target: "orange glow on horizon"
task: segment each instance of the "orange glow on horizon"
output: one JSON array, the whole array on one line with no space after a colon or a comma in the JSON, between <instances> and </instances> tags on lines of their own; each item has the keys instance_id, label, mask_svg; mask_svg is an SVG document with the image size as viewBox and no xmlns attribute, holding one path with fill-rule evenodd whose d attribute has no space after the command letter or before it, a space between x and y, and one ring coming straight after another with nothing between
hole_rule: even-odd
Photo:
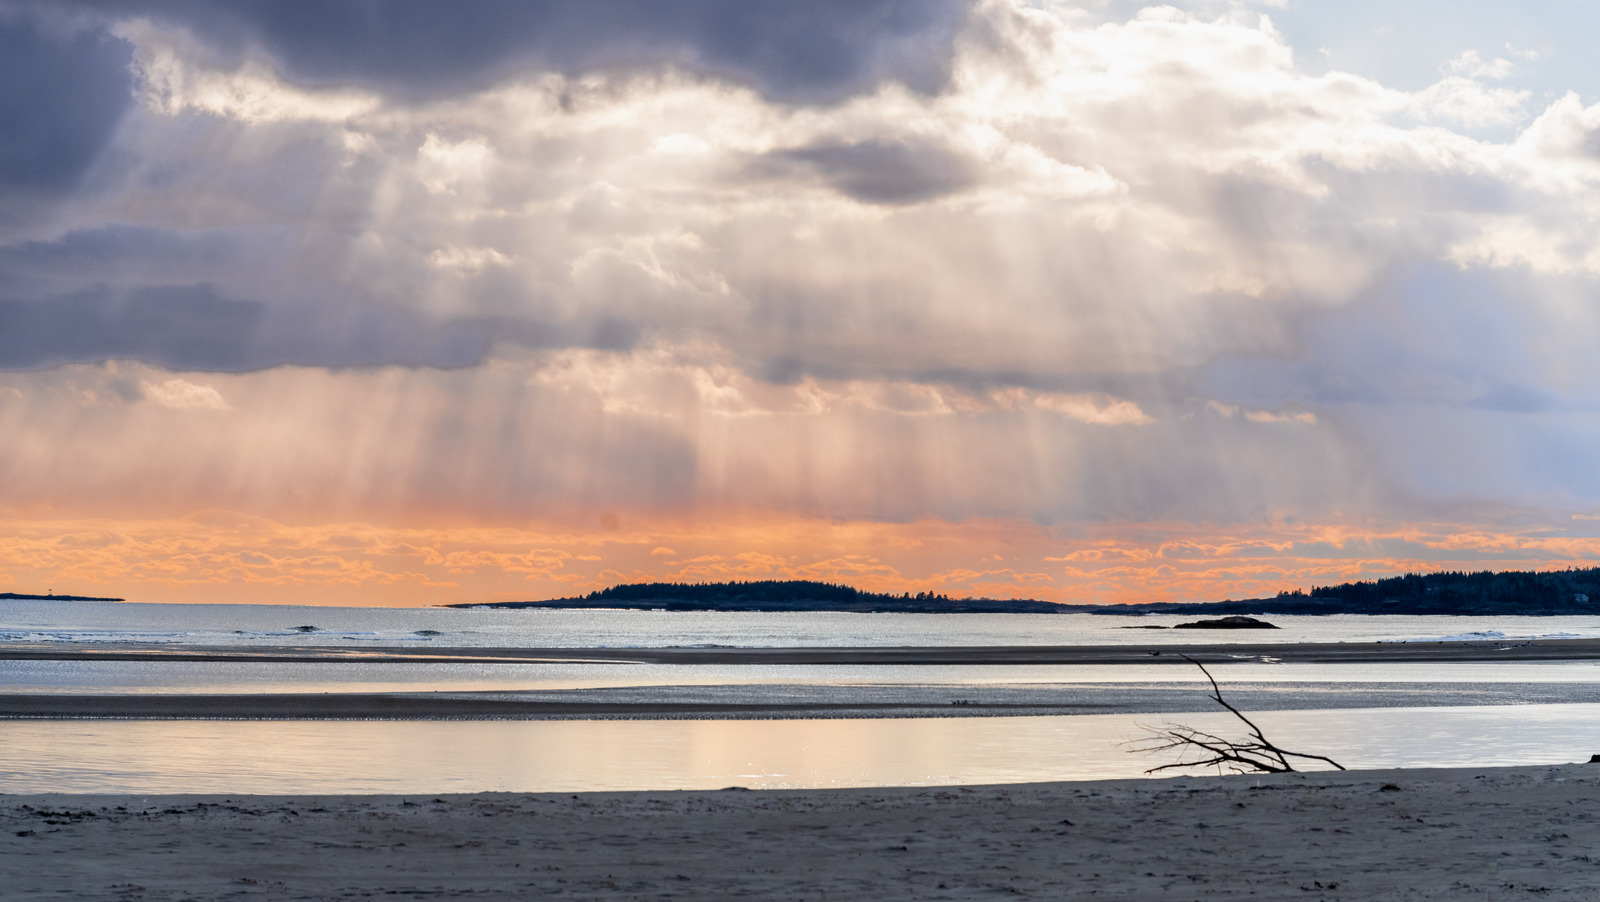
<instances>
[{"instance_id":1,"label":"orange glow on horizon","mask_svg":"<svg viewBox=\"0 0 1600 902\"><path fill-rule=\"evenodd\" d=\"M1600 537L1481 532L1422 524L1362 529L1344 525L1265 524L1232 528L1165 523L1054 527L1013 520L923 521L902 524L749 514L708 520L606 518L593 529L557 524L447 528L350 523L292 525L232 512L211 511L161 521L0 519L0 585L11 591L116 595L131 601L404 606L573 596L618 583L649 581L708 582L769 579L810 579L851 585L866 590L1106 604L1261 597L1289 590L1416 571L1563 568L1600 562Z\"/></svg>"}]
</instances>

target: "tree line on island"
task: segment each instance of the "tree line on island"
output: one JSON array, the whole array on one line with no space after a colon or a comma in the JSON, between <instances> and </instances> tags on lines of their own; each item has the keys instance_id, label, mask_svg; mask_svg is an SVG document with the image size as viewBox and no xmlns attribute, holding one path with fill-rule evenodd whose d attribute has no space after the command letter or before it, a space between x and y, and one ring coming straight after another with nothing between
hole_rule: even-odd
<instances>
[{"instance_id":1,"label":"tree line on island","mask_svg":"<svg viewBox=\"0 0 1600 902\"><path fill-rule=\"evenodd\" d=\"M1454 571L1404 576L1283 592L1274 597L1197 603L1154 603L1111 605L1062 604L1030 599L957 598L930 592L896 594L869 592L838 584L808 580L770 580L699 583L650 582L618 585L576 597L546 600L456 604L449 607L637 609L679 611L827 611L877 613L1086 613L1120 615L1144 613L1193 614L1334 614L1533 615L1600 614L1600 567L1551 571L1465 572Z\"/></svg>"},{"instance_id":2,"label":"tree line on island","mask_svg":"<svg viewBox=\"0 0 1600 902\"><path fill-rule=\"evenodd\" d=\"M121 602L126 600L118 597L85 596L66 594L56 594L52 593L40 594L18 593L6 592L0 594L0 601L12 600L21 601L41 600L56 601L101 602Z\"/></svg>"},{"instance_id":3,"label":"tree line on island","mask_svg":"<svg viewBox=\"0 0 1600 902\"><path fill-rule=\"evenodd\" d=\"M682 583L656 582L618 585L577 597L539 601L500 602L482 605L461 604L450 607L546 608L592 608L691 611L831 611L870 613L893 612L926 613L1055 613L1059 605L1044 601L997 599L957 599L931 592L893 594L862 591L846 585L806 580L761 580L713 583Z\"/></svg>"},{"instance_id":4,"label":"tree line on island","mask_svg":"<svg viewBox=\"0 0 1600 902\"><path fill-rule=\"evenodd\" d=\"M1219 602L1202 605L1140 605L1146 610L1181 613L1202 609L1218 613L1328 614L1543 615L1600 614L1600 567L1544 571L1465 572L1455 571L1406 575L1370 581L1361 581L1332 586L1283 592L1270 599Z\"/></svg>"},{"instance_id":5,"label":"tree line on island","mask_svg":"<svg viewBox=\"0 0 1600 902\"><path fill-rule=\"evenodd\" d=\"M765 580L704 583L649 582L617 585L576 597L534 601L452 603L446 607L549 608L595 608L688 611L807 611L935 613L1087 613L1117 615L1147 613L1220 615L1247 614L1600 615L1600 567L1544 571L1466 572L1456 571L1416 574L1282 592L1274 597L1194 603L1065 604L1029 599L958 598L934 592L892 594L864 591L846 585L810 580ZM122 601L118 598L0 592L0 600Z\"/></svg>"}]
</instances>

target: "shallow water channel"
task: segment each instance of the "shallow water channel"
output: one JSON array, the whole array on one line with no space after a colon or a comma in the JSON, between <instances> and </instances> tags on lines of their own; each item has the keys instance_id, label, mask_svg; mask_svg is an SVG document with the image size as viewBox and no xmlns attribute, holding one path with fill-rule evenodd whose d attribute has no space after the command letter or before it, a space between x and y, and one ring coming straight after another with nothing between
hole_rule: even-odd
<instances>
[{"instance_id":1,"label":"shallow water channel","mask_svg":"<svg viewBox=\"0 0 1600 902\"><path fill-rule=\"evenodd\" d=\"M1139 777L1145 768L1173 759L1132 753L1125 744L1144 735L1141 725L1173 720L1232 736L1240 726L1224 714L1083 716L792 720L523 721L15 721L0 723L0 793L450 793L492 791L575 791L979 784ZM1291 749L1326 754L1353 768L1516 765L1584 761L1600 748L1600 704L1539 705L1262 712L1254 716L1272 739Z\"/></svg>"}]
</instances>

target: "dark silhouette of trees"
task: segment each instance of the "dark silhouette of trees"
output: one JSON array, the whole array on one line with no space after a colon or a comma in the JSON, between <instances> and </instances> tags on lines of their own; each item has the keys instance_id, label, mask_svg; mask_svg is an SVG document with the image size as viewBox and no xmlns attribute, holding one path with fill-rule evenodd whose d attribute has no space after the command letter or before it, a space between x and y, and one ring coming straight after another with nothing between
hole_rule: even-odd
<instances>
[{"instance_id":1,"label":"dark silhouette of trees","mask_svg":"<svg viewBox=\"0 0 1600 902\"><path fill-rule=\"evenodd\" d=\"M946 595L932 592L892 594L867 592L843 585L807 580L762 580L691 584L660 582L626 584L598 590L580 597L533 602L498 602L491 607L610 608L692 611L818 611L930 613L1007 612L1055 613L1064 609L1053 603L1029 600L979 599L953 599Z\"/></svg>"},{"instance_id":2,"label":"dark silhouette of trees","mask_svg":"<svg viewBox=\"0 0 1600 902\"><path fill-rule=\"evenodd\" d=\"M1600 568L1572 569L1553 571L1483 571L1471 573L1452 571L1424 574L1412 574L1372 581L1364 581L1278 594L1277 602L1307 602L1319 607L1333 606L1360 613L1600 613Z\"/></svg>"},{"instance_id":3,"label":"dark silhouette of trees","mask_svg":"<svg viewBox=\"0 0 1600 902\"><path fill-rule=\"evenodd\" d=\"M864 592L845 585L813 581L791 580L761 580L718 583L688 584L656 582L618 585L584 595L585 600L613 602L668 599L689 602L739 602L746 603L767 602L788 603L799 600L840 604L911 600L927 602L950 602L949 596L926 592L898 595Z\"/></svg>"},{"instance_id":4,"label":"dark silhouette of trees","mask_svg":"<svg viewBox=\"0 0 1600 902\"><path fill-rule=\"evenodd\" d=\"M932 592L891 594L867 592L843 585L811 580L765 580L704 583L653 582L618 585L579 597L536 601L470 603L451 606L665 609L669 610L919 612L947 613L966 612L1088 613L1105 614L1171 613L1208 615L1289 614L1382 614L1521 615L1600 614L1600 567L1552 571L1407 574L1403 576L1278 593L1277 597L1200 603L1152 603L1117 605L1060 604L1028 599L955 598Z\"/></svg>"},{"instance_id":5,"label":"dark silhouette of trees","mask_svg":"<svg viewBox=\"0 0 1600 902\"><path fill-rule=\"evenodd\" d=\"M1334 614L1466 615L1600 615L1600 568L1571 568L1551 571L1462 572L1414 573L1390 578L1283 592L1274 597L1201 603L1152 603L1094 608L1090 613L1273 614L1323 615Z\"/></svg>"}]
</instances>

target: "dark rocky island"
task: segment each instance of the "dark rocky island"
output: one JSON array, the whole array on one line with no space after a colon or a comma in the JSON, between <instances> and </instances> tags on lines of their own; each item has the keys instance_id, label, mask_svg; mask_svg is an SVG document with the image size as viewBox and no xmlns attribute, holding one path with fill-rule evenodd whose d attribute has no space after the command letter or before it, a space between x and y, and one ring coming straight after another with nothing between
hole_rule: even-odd
<instances>
[{"instance_id":1,"label":"dark rocky island","mask_svg":"<svg viewBox=\"0 0 1600 902\"><path fill-rule=\"evenodd\" d=\"M1227 630L1240 629L1280 629L1273 624L1248 616L1235 615L1217 619L1193 621L1174 625L1172 629L1207 629L1214 630L1223 629Z\"/></svg>"}]
</instances>

